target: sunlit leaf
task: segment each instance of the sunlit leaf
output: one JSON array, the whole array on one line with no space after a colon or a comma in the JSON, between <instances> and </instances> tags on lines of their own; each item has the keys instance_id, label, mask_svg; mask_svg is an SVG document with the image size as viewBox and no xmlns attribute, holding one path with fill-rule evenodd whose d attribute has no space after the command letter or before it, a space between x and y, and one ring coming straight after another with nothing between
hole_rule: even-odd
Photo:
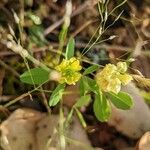
<instances>
[{"instance_id":1,"label":"sunlit leaf","mask_svg":"<svg viewBox=\"0 0 150 150\"><path fill-rule=\"evenodd\" d=\"M117 94L113 93L109 93L108 95L110 99L110 100L117 108L122 109L124 110L129 109L133 106L133 101L132 97L128 94L124 92L120 91L122 92L120 92Z\"/></svg>"}]
</instances>

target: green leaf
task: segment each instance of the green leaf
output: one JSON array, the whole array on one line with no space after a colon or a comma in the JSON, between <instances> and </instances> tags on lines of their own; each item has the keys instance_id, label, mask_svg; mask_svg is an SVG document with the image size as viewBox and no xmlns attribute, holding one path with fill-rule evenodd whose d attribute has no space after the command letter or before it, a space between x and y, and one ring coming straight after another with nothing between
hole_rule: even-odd
<instances>
[{"instance_id":1,"label":"green leaf","mask_svg":"<svg viewBox=\"0 0 150 150\"><path fill-rule=\"evenodd\" d=\"M108 120L110 116L111 110L110 105L108 100L107 102L107 100L102 93L99 93L95 95L95 101L94 99L93 109L96 117L99 121L104 122L108 121Z\"/></svg>"},{"instance_id":2,"label":"green leaf","mask_svg":"<svg viewBox=\"0 0 150 150\"><path fill-rule=\"evenodd\" d=\"M125 110L130 109L131 109L131 108L133 105L133 101L132 97L128 94L124 92L119 92L118 94L112 93L108 93L108 95L110 99L110 100L117 108Z\"/></svg>"},{"instance_id":3,"label":"green leaf","mask_svg":"<svg viewBox=\"0 0 150 150\"><path fill-rule=\"evenodd\" d=\"M32 25L29 29L28 27L29 32L29 36L31 41L37 45L39 46L43 46L48 43L47 42L47 41L45 37L44 36L44 30L42 26L43 25Z\"/></svg>"},{"instance_id":4,"label":"green leaf","mask_svg":"<svg viewBox=\"0 0 150 150\"><path fill-rule=\"evenodd\" d=\"M95 93L98 93L99 92L99 88L95 80L92 79L88 77L84 76L83 79L83 83L84 81L85 87L86 89Z\"/></svg>"},{"instance_id":5,"label":"green leaf","mask_svg":"<svg viewBox=\"0 0 150 150\"><path fill-rule=\"evenodd\" d=\"M20 80L25 83L33 85L38 84L38 85L43 83L49 80L49 76L50 72L47 71L42 68L34 68L32 69L31 69L25 72L20 76Z\"/></svg>"},{"instance_id":6,"label":"green leaf","mask_svg":"<svg viewBox=\"0 0 150 150\"><path fill-rule=\"evenodd\" d=\"M65 127L67 128L71 122L74 111L73 106L72 108L68 115L67 116L66 120L65 121Z\"/></svg>"},{"instance_id":7,"label":"green leaf","mask_svg":"<svg viewBox=\"0 0 150 150\"><path fill-rule=\"evenodd\" d=\"M143 89L140 93L143 97L146 102L149 103L150 103L150 92L147 92L144 90Z\"/></svg>"},{"instance_id":8,"label":"green leaf","mask_svg":"<svg viewBox=\"0 0 150 150\"><path fill-rule=\"evenodd\" d=\"M82 114L81 113L76 107L74 107L78 117L84 129L85 128L87 127L87 126Z\"/></svg>"},{"instance_id":9,"label":"green leaf","mask_svg":"<svg viewBox=\"0 0 150 150\"><path fill-rule=\"evenodd\" d=\"M40 17L31 12L27 12L27 17L31 19L36 25L40 25L41 24L41 20Z\"/></svg>"},{"instance_id":10,"label":"green leaf","mask_svg":"<svg viewBox=\"0 0 150 150\"><path fill-rule=\"evenodd\" d=\"M75 107L79 107L86 106L88 104L89 104L91 96L90 98L90 95L85 95L83 96L82 96L78 99L80 100L77 100L76 104L75 102Z\"/></svg>"},{"instance_id":11,"label":"green leaf","mask_svg":"<svg viewBox=\"0 0 150 150\"><path fill-rule=\"evenodd\" d=\"M90 74L99 69L99 66L98 65L94 65L89 67L84 71L83 75L85 75Z\"/></svg>"},{"instance_id":12,"label":"green leaf","mask_svg":"<svg viewBox=\"0 0 150 150\"><path fill-rule=\"evenodd\" d=\"M86 86L84 81L82 77L81 78L79 81L79 88L80 96L81 96L85 95L87 91L85 86Z\"/></svg>"},{"instance_id":13,"label":"green leaf","mask_svg":"<svg viewBox=\"0 0 150 150\"><path fill-rule=\"evenodd\" d=\"M68 59L69 59L73 57L74 56L75 42L73 38L70 38L70 39L67 45L66 52L66 56L65 54L67 60Z\"/></svg>"},{"instance_id":14,"label":"green leaf","mask_svg":"<svg viewBox=\"0 0 150 150\"><path fill-rule=\"evenodd\" d=\"M55 106L62 98L63 93L65 88L65 84L59 84L52 93L49 100L49 106Z\"/></svg>"},{"instance_id":15,"label":"green leaf","mask_svg":"<svg viewBox=\"0 0 150 150\"><path fill-rule=\"evenodd\" d=\"M63 25L59 35L59 45L60 49L62 49L64 45L64 43L66 39L68 31L68 25L67 27L64 23Z\"/></svg>"},{"instance_id":16,"label":"green leaf","mask_svg":"<svg viewBox=\"0 0 150 150\"><path fill-rule=\"evenodd\" d=\"M80 96L84 96L89 90L90 92L90 89L88 83L88 82L85 77L81 77L80 81L79 82L79 87L80 91L79 89L80 92Z\"/></svg>"},{"instance_id":17,"label":"green leaf","mask_svg":"<svg viewBox=\"0 0 150 150\"><path fill-rule=\"evenodd\" d=\"M80 79L79 86L80 92L80 96L82 96L86 95L87 91L88 92L98 93L99 92L99 88L95 80L92 79L88 77L84 76Z\"/></svg>"}]
</instances>

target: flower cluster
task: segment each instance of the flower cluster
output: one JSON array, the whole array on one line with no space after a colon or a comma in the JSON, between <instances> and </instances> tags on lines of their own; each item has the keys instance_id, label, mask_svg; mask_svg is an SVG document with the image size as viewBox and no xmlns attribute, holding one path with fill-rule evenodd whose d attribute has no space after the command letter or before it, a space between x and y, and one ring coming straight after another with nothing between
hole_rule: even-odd
<instances>
[{"instance_id":1,"label":"flower cluster","mask_svg":"<svg viewBox=\"0 0 150 150\"><path fill-rule=\"evenodd\" d=\"M126 62L118 62L116 66L112 64L108 64L105 66L103 70L98 73L97 72L96 79L98 84L101 89L106 92L113 92L117 94L120 90L121 89L121 85L125 85L129 83L132 79L132 76L126 73L127 69L127 65Z\"/></svg>"},{"instance_id":2,"label":"flower cluster","mask_svg":"<svg viewBox=\"0 0 150 150\"><path fill-rule=\"evenodd\" d=\"M65 83L70 84L68 85L74 84L81 78L81 74L79 72L82 68L80 64L79 60L74 57L72 57L72 58L68 60L64 59L63 60L56 68L56 69L60 74L61 76L59 82L61 83Z\"/></svg>"}]
</instances>

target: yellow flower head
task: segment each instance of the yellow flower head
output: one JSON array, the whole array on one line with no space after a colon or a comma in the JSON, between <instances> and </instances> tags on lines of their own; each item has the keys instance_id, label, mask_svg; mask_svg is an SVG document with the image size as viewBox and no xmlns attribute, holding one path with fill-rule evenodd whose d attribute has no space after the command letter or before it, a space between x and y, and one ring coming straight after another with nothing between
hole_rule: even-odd
<instances>
[{"instance_id":1,"label":"yellow flower head","mask_svg":"<svg viewBox=\"0 0 150 150\"><path fill-rule=\"evenodd\" d=\"M80 64L79 60L78 60L74 57L68 60L64 59L63 60L60 65L59 64L56 68L56 70L60 72L61 76L60 80L58 81L61 83L65 83L70 84L68 85L74 84L81 78L81 74L79 72L82 68Z\"/></svg>"},{"instance_id":2,"label":"yellow flower head","mask_svg":"<svg viewBox=\"0 0 150 150\"><path fill-rule=\"evenodd\" d=\"M125 85L129 83L132 79L132 77L128 74L126 73L127 69L127 64L124 62L120 62L116 64L118 65L116 66L112 64L107 64L101 72L97 73L96 78L96 80L99 86L103 91L108 92L113 92L117 94L120 90L121 88L121 84Z\"/></svg>"}]
</instances>

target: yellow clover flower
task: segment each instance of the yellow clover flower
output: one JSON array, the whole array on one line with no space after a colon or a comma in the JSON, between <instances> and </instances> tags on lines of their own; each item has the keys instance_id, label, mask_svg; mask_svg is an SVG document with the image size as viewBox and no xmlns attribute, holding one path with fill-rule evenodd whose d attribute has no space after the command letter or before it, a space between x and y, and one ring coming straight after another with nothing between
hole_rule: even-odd
<instances>
[{"instance_id":1,"label":"yellow clover flower","mask_svg":"<svg viewBox=\"0 0 150 150\"><path fill-rule=\"evenodd\" d=\"M63 60L56 68L57 71L60 72L61 77L60 78L59 82L61 83L65 83L70 84L68 85L74 84L81 78L81 74L79 72L82 68L80 64L79 60L74 57L72 57L72 58L68 60L64 59Z\"/></svg>"},{"instance_id":2,"label":"yellow clover flower","mask_svg":"<svg viewBox=\"0 0 150 150\"><path fill-rule=\"evenodd\" d=\"M125 85L129 83L132 79L132 77L128 74L126 73L127 69L127 64L124 62L120 62L116 64L118 65L116 66L112 64L107 64L101 72L97 73L96 78L98 84L101 89L106 92L113 92L117 94L120 91L122 83L124 85Z\"/></svg>"}]
</instances>

